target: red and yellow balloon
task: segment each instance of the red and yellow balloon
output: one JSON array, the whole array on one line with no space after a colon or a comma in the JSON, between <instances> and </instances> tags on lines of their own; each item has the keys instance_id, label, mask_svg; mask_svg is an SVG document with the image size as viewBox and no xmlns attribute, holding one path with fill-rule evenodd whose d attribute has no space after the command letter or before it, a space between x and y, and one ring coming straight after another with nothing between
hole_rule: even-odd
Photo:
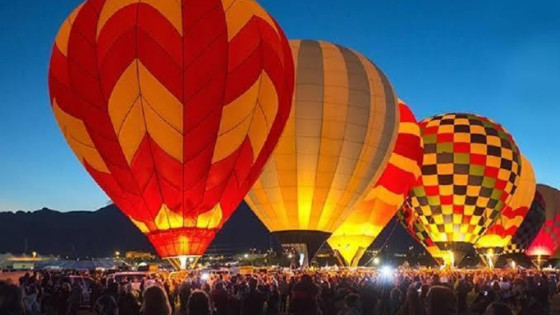
<instances>
[{"instance_id":1,"label":"red and yellow balloon","mask_svg":"<svg viewBox=\"0 0 560 315\"><path fill-rule=\"evenodd\" d=\"M231 215L259 175L281 134L290 112L294 77L293 61L289 45L279 25L254 0L88 0L77 8L61 26L53 49L49 74L49 86L53 111L67 142L89 173L115 203L150 240L159 254L166 258L202 255L216 233Z\"/></svg>"}]
</instances>

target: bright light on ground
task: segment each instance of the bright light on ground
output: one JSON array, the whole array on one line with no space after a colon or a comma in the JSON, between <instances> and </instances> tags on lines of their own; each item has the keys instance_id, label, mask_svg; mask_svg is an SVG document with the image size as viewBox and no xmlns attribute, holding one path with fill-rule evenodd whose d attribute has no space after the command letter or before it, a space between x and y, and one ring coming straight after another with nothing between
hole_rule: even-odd
<instances>
[{"instance_id":1,"label":"bright light on ground","mask_svg":"<svg viewBox=\"0 0 560 315\"><path fill-rule=\"evenodd\" d=\"M381 275L385 277L389 277L393 275L393 269L389 266L382 266L380 270L381 271Z\"/></svg>"}]
</instances>

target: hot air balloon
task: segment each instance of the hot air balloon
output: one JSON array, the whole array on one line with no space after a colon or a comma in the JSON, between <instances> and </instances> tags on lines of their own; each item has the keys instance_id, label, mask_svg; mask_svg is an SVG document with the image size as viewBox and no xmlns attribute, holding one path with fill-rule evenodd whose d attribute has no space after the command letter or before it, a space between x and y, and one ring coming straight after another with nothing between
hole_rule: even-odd
<instances>
[{"instance_id":1,"label":"hot air balloon","mask_svg":"<svg viewBox=\"0 0 560 315\"><path fill-rule=\"evenodd\" d=\"M342 262L351 266L357 266L362 256L381 231L389 222L403 203L407 193L420 176L423 153L422 141L418 124L413 114L404 102L399 101L400 122L398 128L398 134L394 150L391 155L388 163L378 181L367 194L364 200L355 206L350 215L328 240L328 243L337 254Z\"/></svg>"},{"instance_id":2,"label":"hot air balloon","mask_svg":"<svg viewBox=\"0 0 560 315\"><path fill-rule=\"evenodd\" d=\"M521 171L519 185L507 206L503 208L497 220L476 243L475 247L482 260L488 267L493 268L497 260L498 256L510 241L521 225L528 212L535 195L536 187L536 180L533 168L527 158L522 155Z\"/></svg>"},{"instance_id":3,"label":"hot air balloon","mask_svg":"<svg viewBox=\"0 0 560 315\"><path fill-rule=\"evenodd\" d=\"M410 205L418 216L427 233L440 250L452 251L455 258L455 263L459 263L467 252L472 251L473 245L497 219L503 207L508 204L519 183L519 175L521 171L521 159L519 150L513 139L502 126L486 118L471 114L457 114L453 113L435 116L420 122L424 144L424 157L420 184L411 189Z\"/></svg>"},{"instance_id":4,"label":"hot air balloon","mask_svg":"<svg viewBox=\"0 0 560 315\"><path fill-rule=\"evenodd\" d=\"M543 225L545 221L545 208L543 199L539 192L535 190L535 195L530 208L523 222L511 239L510 243L505 247L503 251L505 255L512 255L525 253L526 250L535 238Z\"/></svg>"},{"instance_id":5,"label":"hot air balloon","mask_svg":"<svg viewBox=\"0 0 560 315\"><path fill-rule=\"evenodd\" d=\"M260 177L245 199L254 212L270 231L277 235L281 243L299 253L301 265L305 265L318 249L349 214L355 205L379 178L388 161L396 140L399 118L397 99L387 78L371 61L353 50L326 42L310 40L290 41L296 72L296 80L292 112L278 145Z\"/></svg>"},{"instance_id":6,"label":"hot air balloon","mask_svg":"<svg viewBox=\"0 0 560 315\"><path fill-rule=\"evenodd\" d=\"M539 268L550 256L554 254L556 250L560 249L560 191L547 185L540 184L536 186L538 192L542 198L545 210L545 222L537 235L529 247L526 251L526 255L533 259L533 260Z\"/></svg>"},{"instance_id":7,"label":"hot air balloon","mask_svg":"<svg viewBox=\"0 0 560 315\"><path fill-rule=\"evenodd\" d=\"M49 74L49 86L53 112L69 145L89 173L114 202L149 239L160 256L185 265L187 256L201 256L218 231L236 208L259 175L280 136L289 115L293 90L293 61L287 40L277 23L253 0L156 0L88 0L77 8L61 26L53 49Z\"/></svg>"}]
</instances>

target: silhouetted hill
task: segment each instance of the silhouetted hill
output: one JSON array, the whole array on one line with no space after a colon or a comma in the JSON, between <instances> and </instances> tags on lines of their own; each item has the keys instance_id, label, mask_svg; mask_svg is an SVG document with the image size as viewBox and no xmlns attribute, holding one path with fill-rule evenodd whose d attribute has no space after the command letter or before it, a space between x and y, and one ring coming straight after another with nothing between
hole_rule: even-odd
<instances>
[{"instance_id":1,"label":"silhouetted hill","mask_svg":"<svg viewBox=\"0 0 560 315\"><path fill-rule=\"evenodd\" d=\"M111 205L95 211L83 211L61 212L45 208L31 212L20 211L14 212L0 212L0 253L10 252L16 254L34 251L45 254L80 257L89 256L100 257L113 255L114 251L139 250L154 251L145 237L119 210L116 206ZM269 234L267 230L246 205L242 204L217 236L210 249L212 251L234 251L238 249L257 248L267 248L269 244Z\"/></svg>"},{"instance_id":2,"label":"silhouetted hill","mask_svg":"<svg viewBox=\"0 0 560 315\"><path fill-rule=\"evenodd\" d=\"M136 250L153 251L152 247L145 237L113 204L95 211L83 211L61 212L45 208L32 212L19 211L15 213L11 212L0 212L0 253L10 252L16 254L34 251L44 254L79 257L100 257L111 256L117 250L123 251ZM278 247L277 241L267 230L246 204L242 203L239 208L225 225L209 248L207 253L226 253L237 252L251 248L264 249L271 247ZM392 250L401 252L412 245L418 246L401 226L390 223L373 245L380 248L388 238L387 244Z\"/></svg>"},{"instance_id":3,"label":"silhouetted hill","mask_svg":"<svg viewBox=\"0 0 560 315\"><path fill-rule=\"evenodd\" d=\"M74 256L94 256L98 257L112 255L116 249L134 249L151 250L149 243L144 237L115 206L109 206L92 212L85 211L59 212L45 208L32 212L19 211L15 213L6 212L0 213L0 252L20 253L34 251L45 254L50 254Z\"/></svg>"}]
</instances>

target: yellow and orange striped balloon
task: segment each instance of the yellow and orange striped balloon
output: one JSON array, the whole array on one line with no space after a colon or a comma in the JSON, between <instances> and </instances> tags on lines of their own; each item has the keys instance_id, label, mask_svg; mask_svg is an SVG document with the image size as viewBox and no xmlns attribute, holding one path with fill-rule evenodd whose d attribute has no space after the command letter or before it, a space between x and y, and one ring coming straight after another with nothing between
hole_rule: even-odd
<instances>
[{"instance_id":1,"label":"yellow and orange striped balloon","mask_svg":"<svg viewBox=\"0 0 560 315\"><path fill-rule=\"evenodd\" d=\"M254 0L88 0L76 9L61 26L53 50L49 74L49 86L53 111L67 142L90 174L115 203L150 240L162 257L201 256L224 222L228 219L259 175L278 140L290 113L294 75L293 61L288 42L278 24Z\"/></svg>"},{"instance_id":2,"label":"yellow and orange striped balloon","mask_svg":"<svg viewBox=\"0 0 560 315\"><path fill-rule=\"evenodd\" d=\"M308 249L310 256L342 222L350 213L357 202L362 199L380 176L388 161L396 140L399 118L397 98L387 78L371 61L353 50L326 42L310 40L290 41L296 72L294 99L291 114L279 143L259 179L246 197L246 201L266 227L277 234L283 243L290 242L305 243L314 249Z\"/></svg>"},{"instance_id":3,"label":"yellow and orange striped balloon","mask_svg":"<svg viewBox=\"0 0 560 315\"><path fill-rule=\"evenodd\" d=\"M396 144L388 163L379 179L366 196L364 200L355 207L350 215L328 240L328 244L337 252L347 265L357 266L365 251L373 242L382 230L389 222L403 203L411 187L418 179L421 174L421 169L423 154L423 145L419 126L413 114L404 102L399 101L400 120Z\"/></svg>"}]
</instances>

